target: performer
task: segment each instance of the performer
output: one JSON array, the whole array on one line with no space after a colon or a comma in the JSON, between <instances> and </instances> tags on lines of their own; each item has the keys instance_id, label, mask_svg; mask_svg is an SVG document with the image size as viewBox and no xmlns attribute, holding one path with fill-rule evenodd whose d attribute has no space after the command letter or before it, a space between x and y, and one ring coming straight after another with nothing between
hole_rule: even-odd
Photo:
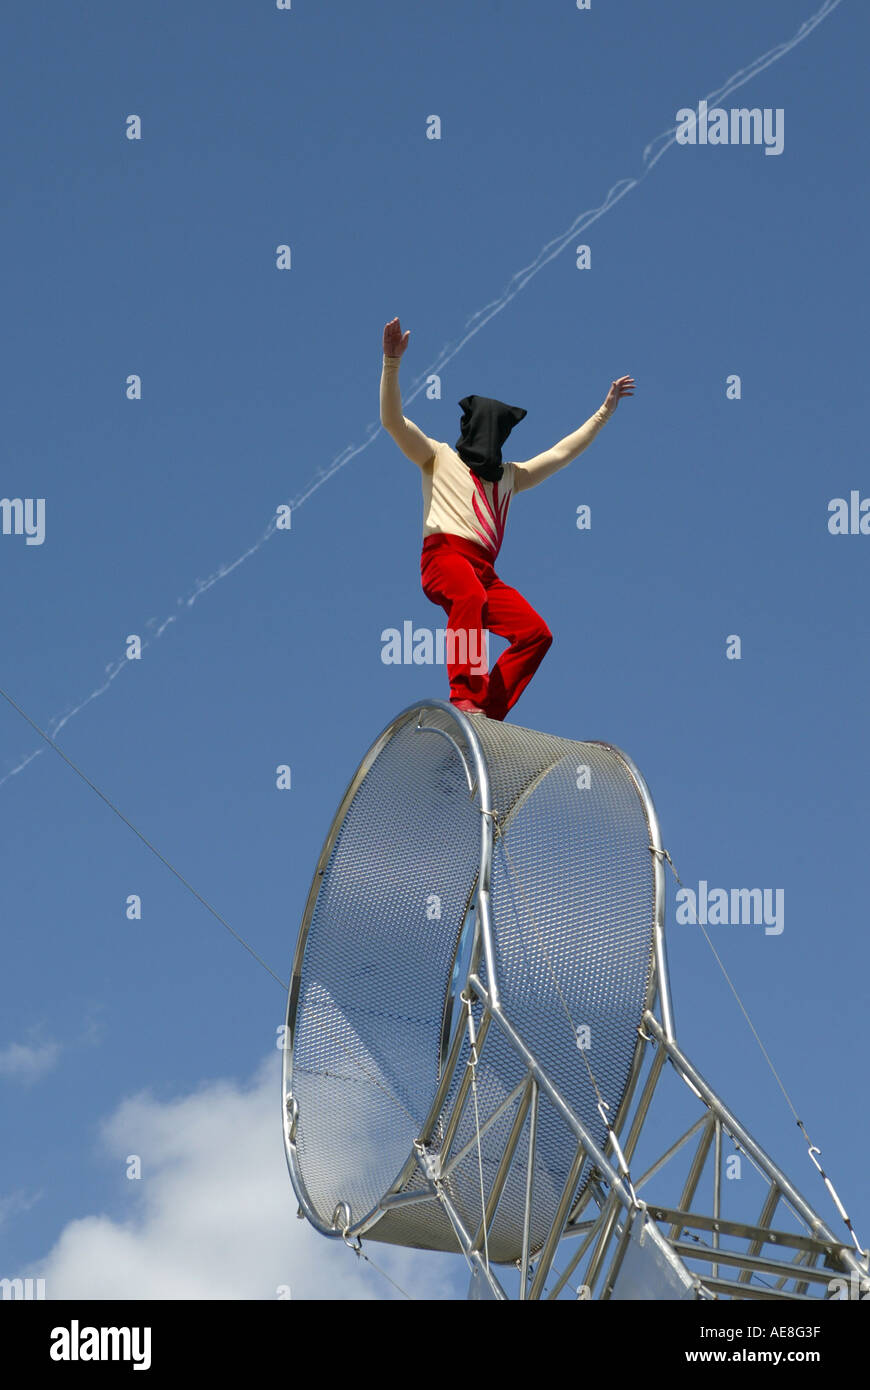
<instances>
[{"instance_id":1,"label":"performer","mask_svg":"<svg viewBox=\"0 0 870 1390\"><path fill-rule=\"evenodd\" d=\"M500 580L493 567L501 546L512 496L543 481L575 459L592 441L624 396L633 395L635 380L626 375L613 382L601 407L578 429L550 449L524 462L502 462L502 447L513 428L528 412L488 397L466 396L459 403L463 411L456 448L430 438L403 415L398 370L411 333L402 333L398 316L384 327L380 404L380 421L400 448L421 470L424 508L421 577L424 594L447 613L447 661L451 702L460 710L502 721L527 686L553 640L549 627L520 593ZM488 674L483 628L508 639L510 644Z\"/></svg>"}]
</instances>

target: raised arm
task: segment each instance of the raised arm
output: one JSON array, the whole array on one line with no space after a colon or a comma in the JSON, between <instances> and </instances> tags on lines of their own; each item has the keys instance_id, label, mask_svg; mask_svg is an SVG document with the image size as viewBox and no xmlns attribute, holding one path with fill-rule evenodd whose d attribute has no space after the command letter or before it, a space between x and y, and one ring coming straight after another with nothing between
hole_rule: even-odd
<instances>
[{"instance_id":1,"label":"raised arm","mask_svg":"<svg viewBox=\"0 0 870 1390\"><path fill-rule=\"evenodd\" d=\"M568 464L587 448L602 427L611 417L620 399L633 394L635 382L631 377L625 376L613 382L604 403L581 427L561 440L550 449L524 462L514 464L514 491L520 491L533 487Z\"/></svg>"},{"instance_id":2,"label":"raised arm","mask_svg":"<svg viewBox=\"0 0 870 1390\"><path fill-rule=\"evenodd\" d=\"M402 334L398 318L385 325L383 342L384 352L380 388L380 416L382 424L406 456L419 466L424 467L434 456L436 443L423 433L418 426L403 416L399 378L399 366L410 335L410 330Z\"/></svg>"}]
</instances>

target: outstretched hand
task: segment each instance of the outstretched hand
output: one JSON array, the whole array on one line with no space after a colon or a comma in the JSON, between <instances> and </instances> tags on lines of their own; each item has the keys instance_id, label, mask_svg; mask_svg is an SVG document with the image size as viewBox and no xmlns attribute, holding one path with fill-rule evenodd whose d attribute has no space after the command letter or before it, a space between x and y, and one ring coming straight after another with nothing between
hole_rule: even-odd
<instances>
[{"instance_id":1,"label":"outstretched hand","mask_svg":"<svg viewBox=\"0 0 870 1390\"><path fill-rule=\"evenodd\" d=\"M410 334L410 329L402 334L399 318L397 317L385 325L383 337L383 351L385 355L401 357L407 347Z\"/></svg>"},{"instance_id":2,"label":"outstretched hand","mask_svg":"<svg viewBox=\"0 0 870 1390\"><path fill-rule=\"evenodd\" d=\"M610 410L614 410L622 398L634 395L635 381L631 376L625 376L613 381L609 390L604 405Z\"/></svg>"}]
</instances>

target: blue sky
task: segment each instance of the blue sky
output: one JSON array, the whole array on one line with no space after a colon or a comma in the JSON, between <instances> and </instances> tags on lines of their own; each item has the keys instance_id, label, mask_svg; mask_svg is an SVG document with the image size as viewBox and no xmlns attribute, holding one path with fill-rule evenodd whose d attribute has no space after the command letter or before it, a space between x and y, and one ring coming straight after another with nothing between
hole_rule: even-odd
<instances>
[{"instance_id":1,"label":"blue sky","mask_svg":"<svg viewBox=\"0 0 870 1390\"><path fill-rule=\"evenodd\" d=\"M868 195L864 168L866 13L855 0L616 3L524 5L508 0L431 7L207 3L119 5L100 0L85 12L22 6L4 20L4 293L7 351L3 496L46 499L45 543L0 535L4 603L2 685L42 726L54 728L65 751L285 979L316 857L348 778L383 725L418 697L447 697L444 669L382 664L384 628L443 623L419 588L420 476L383 431L323 482L321 472L368 441L377 418L382 325L397 313L412 337L401 375L405 389L441 359L442 400L419 394L406 411L430 436L455 441L462 395L487 394L526 407L511 456L528 458L582 424L623 372L638 386L585 455L513 506L498 569L548 620L555 644L512 716L515 723L624 747L649 780L669 850L685 883L784 890L785 931L720 926L714 939L865 1242L870 1221L865 1179L866 1009L867 637L862 609L870 536L829 534L829 500L869 492L862 374ZM0 710L5 920L0 1035L0 1274L51 1268L59 1290L82 1287L78 1239L89 1221L129 1241L129 1290L142 1287L135 1242L150 1221L146 1184L125 1180L123 1156L150 1142L164 1192L178 1161L193 1182L197 1164L158 1142L172 1115L252 1105L273 1093L277 1155L259 1244L228 1244L226 1289L269 1298L272 1265L303 1290L321 1258L351 1297L392 1291L298 1231L281 1157L276 1080L262 1081L285 1003L277 986L49 749L5 703ZM675 924L672 883L667 925L679 1039L690 1056L829 1221L836 1220L776 1086L698 930ZM784 110L784 148L672 146L649 168L643 149L690 107L816 16L813 32L722 103ZM464 1290L464 1266L408 1254L401 1277L442 1297ZM584 210L600 208L621 179L637 184L578 236L569 232ZM152 1225L150 1252L170 1290L178 1257ZM258 545L278 504L301 498L290 528ZM518 289L515 277L557 239L565 244ZM505 297L504 307L470 337L471 316ZM277 765L292 766L292 791L275 789ZM591 246L591 270L574 268L577 242ZM142 921L126 920L127 895L142 896ZM128 634L144 641L142 660L125 661ZM125 398L129 374L142 377L142 400ZM141 116L142 140L125 138L128 115ZM276 270L276 247L287 243L293 269ZM728 375L740 375L742 399L725 399ZM741 636L742 659L726 660L728 635ZM430 114L442 118L442 139L425 138ZM589 532L574 524L581 503L593 510Z\"/></svg>"}]
</instances>

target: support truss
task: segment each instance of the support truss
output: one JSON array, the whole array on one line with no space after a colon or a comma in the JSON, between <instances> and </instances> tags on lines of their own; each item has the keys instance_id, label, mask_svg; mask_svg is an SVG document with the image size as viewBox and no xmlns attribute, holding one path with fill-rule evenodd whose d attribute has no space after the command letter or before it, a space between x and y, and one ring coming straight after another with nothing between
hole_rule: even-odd
<instances>
[{"instance_id":1,"label":"support truss","mask_svg":"<svg viewBox=\"0 0 870 1390\"><path fill-rule=\"evenodd\" d=\"M481 1218L471 1230L448 1195L450 1173L474 1150L478 1136L453 1150L463 1111L472 1102L473 1066L461 1061L460 1029L443 1073L438 1100L443 1104L460 1065L464 1066L451 1112L415 1143L415 1160L426 1183L418 1191L386 1193L378 1214L407 1201L441 1203L472 1270L470 1297L531 1299L641 1297L658 1298L810 1300L832 1297L832 1281L847 1279L870 1291L869 1256L840 1241L706 1082L649 1009L639 1031L646 1051L619 1119L620 1141L614 1128L603 1151L549 1079L476 974L469 979L469 992L482 1008L473 1054L478 1061L492 1027L504 1034L528 1068L524 1078L480 1127L480 1136L511 1111L514 1116L496 1172L485 1191ZM538 1251L529 1248L538 1116L544 1105L554 1106L576 1138L576 1150L549 1233ZM641 1135L667 1072L679 1075L693 1098L698 1117L636 1177L631 1173ZM522 1146L526 1171L523 1252L515 1270L494 1267L486 1259L485 1231L490 1230L510 1171ZM729 1218L724 1210L723 1160L725 1143L760 1177L763 1194L757 1221ZM654 1194L682 1163L684 1170L676 1202L659 1202ZM633 1246L646 1251L640 1271L627 1278L626 1259ZM582 1201L576 1200L582 1172ZM591 1182L587 1161L594 1165Z\"/></svg>"}]
</instances>

